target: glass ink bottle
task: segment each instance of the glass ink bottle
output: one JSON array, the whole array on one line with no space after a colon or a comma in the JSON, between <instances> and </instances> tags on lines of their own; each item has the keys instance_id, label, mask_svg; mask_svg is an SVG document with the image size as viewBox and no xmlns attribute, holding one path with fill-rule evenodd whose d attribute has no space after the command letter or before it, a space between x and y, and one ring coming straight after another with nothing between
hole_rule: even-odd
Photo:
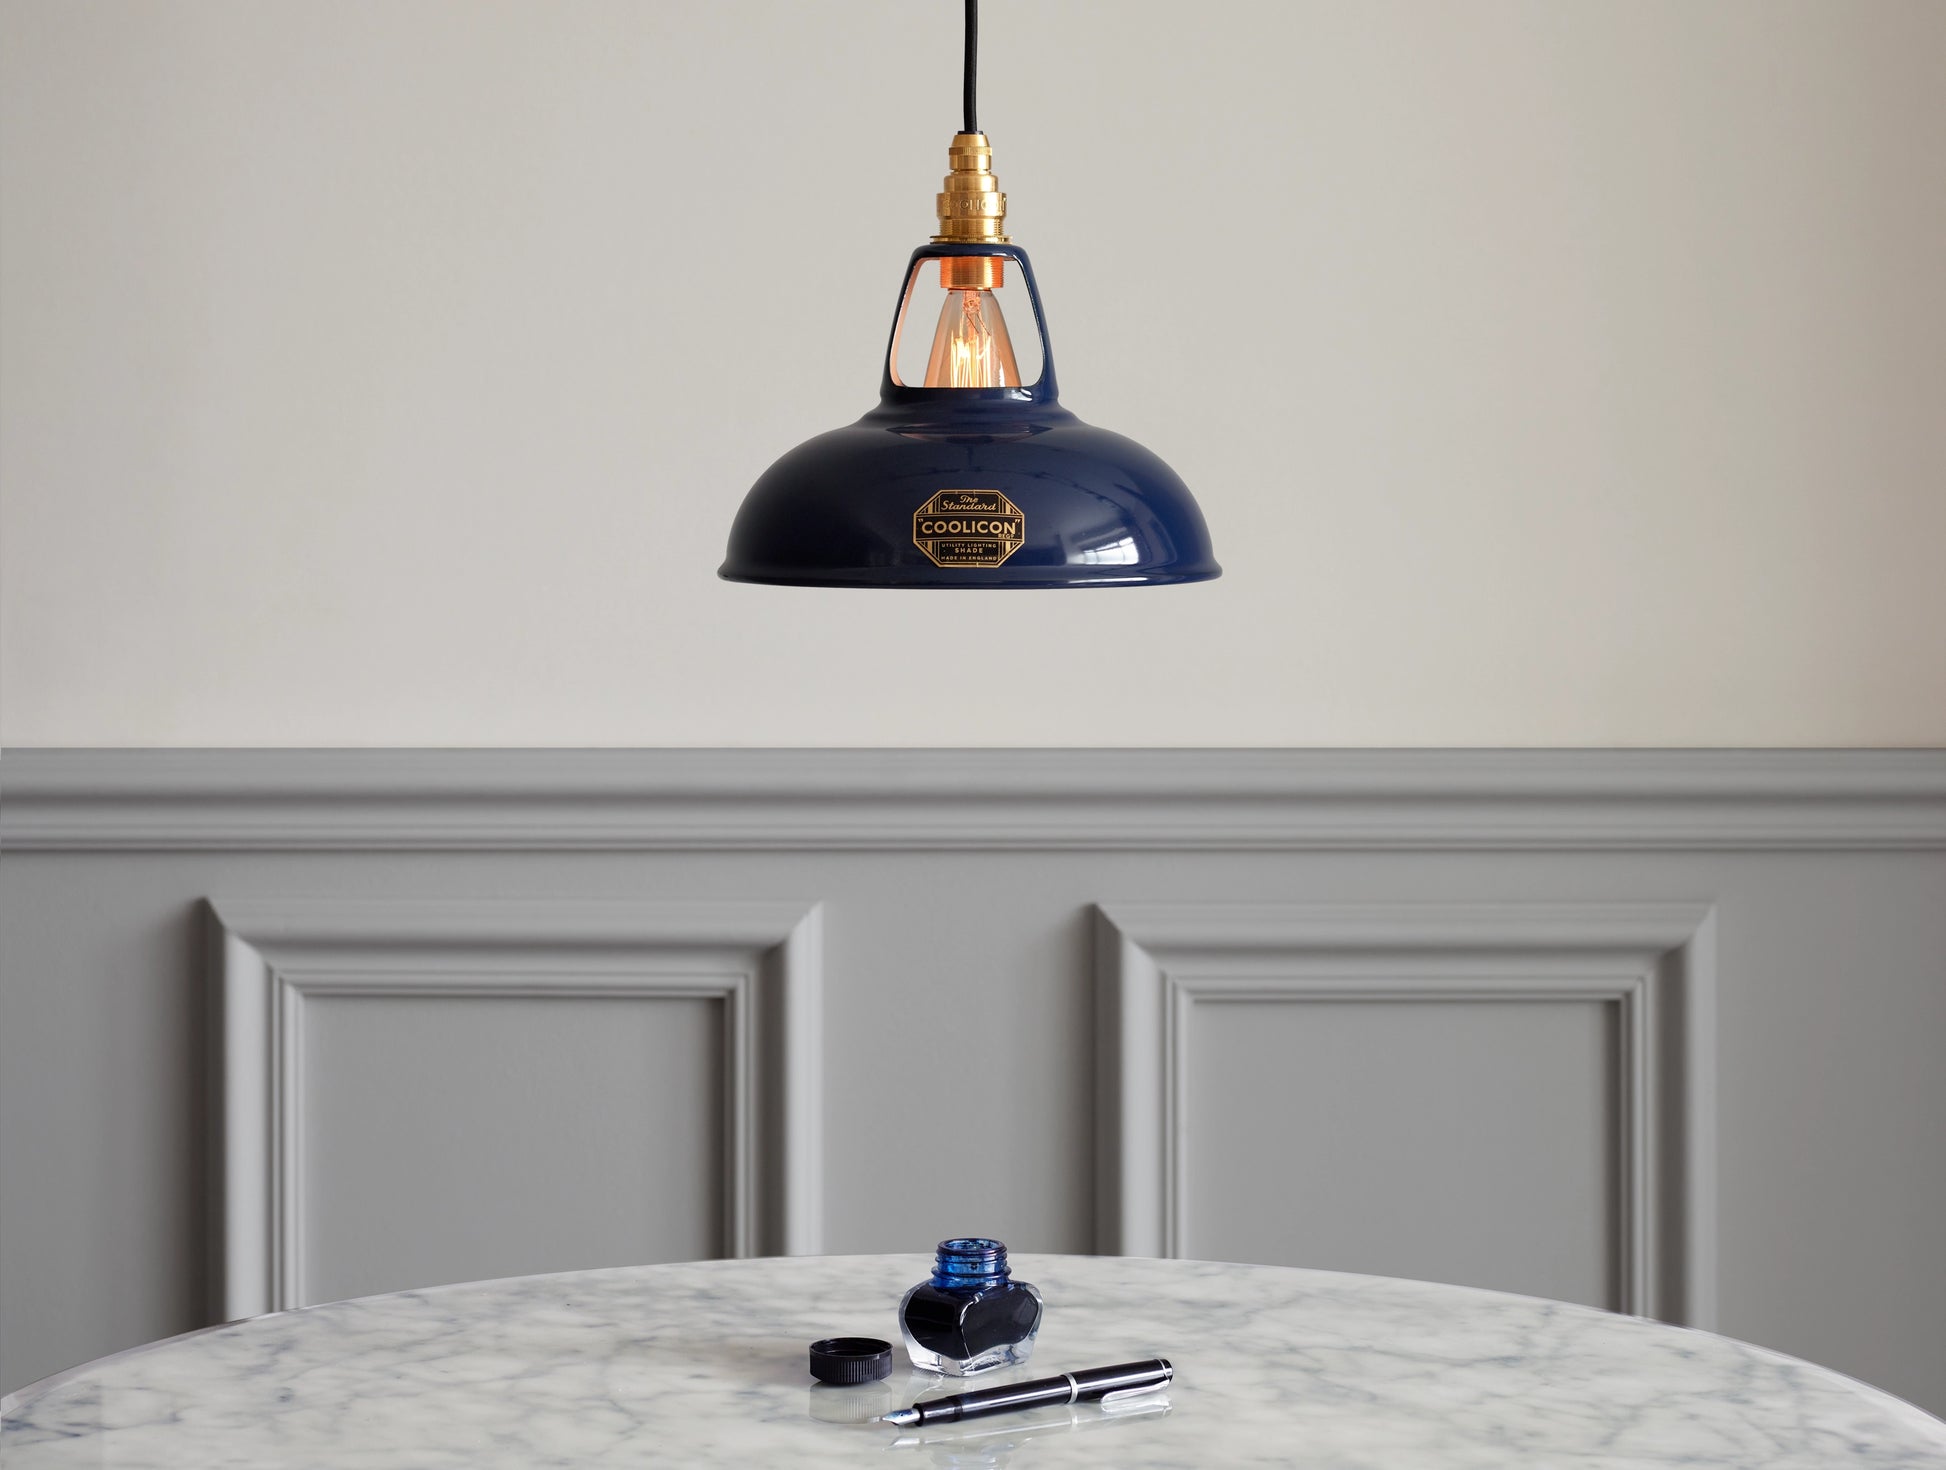
<instances>
[{"instance_id":1,"label":"glass ink bottle","mask_svg":"<svg viewBox=\"0 0 1946 1470\"><path fill-rule=\"evenodd\" d=\"M1041 1295L1033 1285L1012 1280L1004 1243L988 1239L960 1238L939 1242L932 1276L907 1292L900 1305L900 1326L911 1360L918 1368L960 1378L1004 1366L1026 1363L1031 1354L1042 1313Z\"/></svg>"}]
</instances>

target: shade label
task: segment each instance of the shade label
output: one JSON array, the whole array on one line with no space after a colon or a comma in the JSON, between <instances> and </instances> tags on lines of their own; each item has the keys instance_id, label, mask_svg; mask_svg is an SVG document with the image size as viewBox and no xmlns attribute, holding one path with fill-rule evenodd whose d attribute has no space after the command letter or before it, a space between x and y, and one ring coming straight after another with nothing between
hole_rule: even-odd
<instances>
[{"instance_id":1,"label":"shade label","mask_svg":"<svg viewBox=\"0 0 1946 1470\"><path fill-rule=\"evenodd\" d=\"M1024 514L1004 496L993 490L947 490L936 493L915 513L913 537L916 545L939 567L993 567L1001 565L1024 541Z\"/></svg>"}]
</instances>

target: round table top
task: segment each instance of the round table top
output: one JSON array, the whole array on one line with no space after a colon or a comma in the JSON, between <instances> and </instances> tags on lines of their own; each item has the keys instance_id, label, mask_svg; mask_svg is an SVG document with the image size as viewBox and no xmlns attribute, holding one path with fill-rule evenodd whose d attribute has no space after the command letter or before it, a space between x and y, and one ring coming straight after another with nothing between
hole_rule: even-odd
<instances>
[{"instance_id":1,"label":"round table top","mask_svg":"<svg viewBox=\"0 0 1946 1470\"><path fill-rule=\"evenodd\" d=\"M806 1372L808 1342L830 1334L891 1337L900 1294L929 1270L928 1256L821 1257L692 1263L541 1276L395 1293L262 1317L136 1349L29 1387L5 1401L0 1460L10 1470L64 1467L515 1467L731 1463L741 1465L1301 1466L1398 1470L1505 1470L1509 1467L1946 1467L1946 1425L1902 1401L1832 1372L1734 1340L1564 1304L1458 1287L1283 1268L1139 1259L1020 1255L1014 1274L1042 1288L1047 1314L1032 1363L974 1380L975 1386L1157 1355L1171 1357L1178 1374L1166 1400L1112 1412L1085 1405L904 1431L868 1419L917 1397L968 1386L899 1367L882 1383L849 1390L815 1385Z\"/></svg>"}]
</instances>

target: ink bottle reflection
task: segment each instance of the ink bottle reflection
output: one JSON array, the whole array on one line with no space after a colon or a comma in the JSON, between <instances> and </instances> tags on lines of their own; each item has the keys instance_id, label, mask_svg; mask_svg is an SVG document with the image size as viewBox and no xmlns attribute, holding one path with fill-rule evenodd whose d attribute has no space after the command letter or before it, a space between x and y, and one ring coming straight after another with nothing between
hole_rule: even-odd
<instances>
[{"instance_id":1,"label":"ink bottle reflection","mask_svg":"<svg viewBox=\"0 0 1946 1470\"><path fill-rule=\"evenodd\" d=\"M900 1305L900 1326L912 1363L921 1369L960 1378L1029 1360L1043 1311L1040 1294L1032 1285L1012 1280L1004 1243L982 1238L957 1238L939 1243L931 1277L908 1291Z\"/></svg>"}]
</instances>

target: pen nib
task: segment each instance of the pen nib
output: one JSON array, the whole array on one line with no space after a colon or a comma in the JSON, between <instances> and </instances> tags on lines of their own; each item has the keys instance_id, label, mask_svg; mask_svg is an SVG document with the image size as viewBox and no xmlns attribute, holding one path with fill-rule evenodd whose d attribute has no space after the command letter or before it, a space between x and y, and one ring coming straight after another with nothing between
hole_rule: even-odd
<instances>
[{"instance_id":1,"label":"pen nib","mask_svg":"<svg viewBox=\"0 0 1946 1470\"><path fill-rule=\"evenodd\" d=\"M880 1417L879 1421L899 1426L908 1426L919 1423L920 1418L919 1411L915 1408L902 1408L888 1413Z\"/></svg>"}]
</instances>

